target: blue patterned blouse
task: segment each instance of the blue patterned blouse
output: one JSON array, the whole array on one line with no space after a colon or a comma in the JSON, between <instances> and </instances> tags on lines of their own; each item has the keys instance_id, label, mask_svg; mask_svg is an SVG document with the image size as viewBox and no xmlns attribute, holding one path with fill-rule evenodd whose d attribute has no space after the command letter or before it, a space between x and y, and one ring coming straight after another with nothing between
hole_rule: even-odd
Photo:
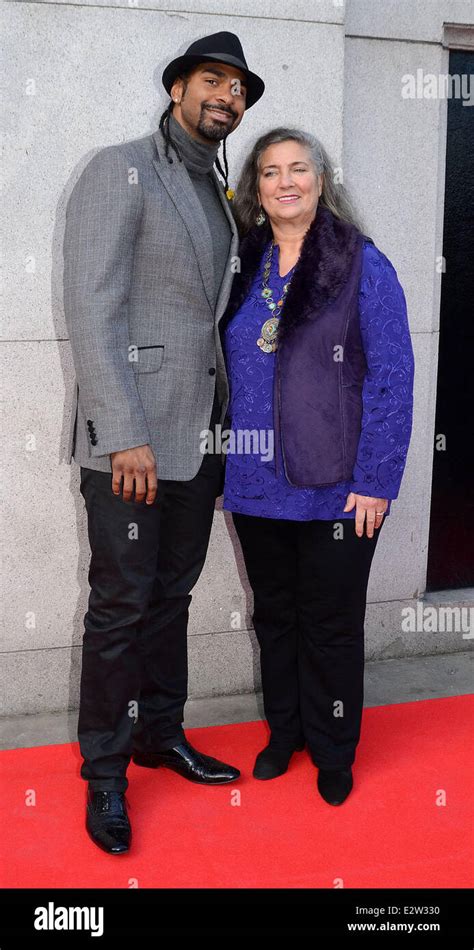
<instances>
[{"instance_id":1,"label":"blue patterned blouse","mask_svg":"<svg viewBox=\"0 0 474 950\"><path fill-rule=\"evenodd\" d=\"M398 497L412 428L412 395L414 371L414 359L408 323L405 296L392 264L376 246L366 241L363 246L363 262L359 293L360 331L368 368L362 391L363 409L358 453L352 479L329 486L314 488L301 488L290 485L285 477L279 443L271 453L271 442L264 441L273 435L273 381L275 353L265 353L256 344L262 325L272 315L260 294L264 258L269 245L265 246L259 269L246 300L228 323L224 338L225 355L230 386L230 398L227 421L235 439L227 447L223 507L234 512L263 517L299 520L355 518L355 507L349 512L343 511L349 492L389 499L386 516L390 513L390 500ZM275 244L269 280L276 302L293 269L280 278L278 260L279 249ZM257 430L265 435L259 443L236 438L239 431ZM278 476L275 465L275 453L279 456Z\"/></svg>"}]
</instances>

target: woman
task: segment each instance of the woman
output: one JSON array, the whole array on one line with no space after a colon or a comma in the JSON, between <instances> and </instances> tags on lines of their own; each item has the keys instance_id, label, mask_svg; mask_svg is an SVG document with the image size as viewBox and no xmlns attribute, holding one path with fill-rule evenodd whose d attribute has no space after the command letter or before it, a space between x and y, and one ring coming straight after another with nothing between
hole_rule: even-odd
<instances>
[{"instance_id":1,"label":"woman","mask_svg":"<svg viewBox=\"0 0 474 950\"><path fill-rule=\"evenodd\" d=\"M258 138L243 167L234 204L242 238L239 269L221 330L231 391L227 420L235 437L227 452L223 507L231 511L254 597L253 623L259 643L265 715L270 729L270 741L257 757L253 774L258 779L272 779L286 772L292 753L307 746L318 773L318 791L329 804L342 804L353 786L352 766L360 733L363 702L364 623L370 567L382 526L399 491L411 433L414 362L404 294L390 260L361 232L345 188L336 185L328 155L317 138L296 129L278 128ZM274 453L267 451L274 433Z\"/></svg>"}]
</instances>

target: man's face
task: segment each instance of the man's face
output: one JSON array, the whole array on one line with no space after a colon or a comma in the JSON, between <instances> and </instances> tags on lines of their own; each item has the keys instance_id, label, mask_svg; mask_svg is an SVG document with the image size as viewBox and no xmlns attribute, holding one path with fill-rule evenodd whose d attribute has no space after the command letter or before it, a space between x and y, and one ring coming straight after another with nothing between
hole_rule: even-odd
<instances>
[{"instance_id":1,"label":"man's face","mask_svg":"<svg viewBox=\"0 0 474 950\"><path fill-rule=\"evenodd\" d=\"M171 98L177 100L173 108L173 115L191 136L207 143L220 141L237 128L241 121L245 110L246 92L246 78L242 70L223 63L200 63L186 80L177 79L171 89Z\"/></svg>"}]
</instances>

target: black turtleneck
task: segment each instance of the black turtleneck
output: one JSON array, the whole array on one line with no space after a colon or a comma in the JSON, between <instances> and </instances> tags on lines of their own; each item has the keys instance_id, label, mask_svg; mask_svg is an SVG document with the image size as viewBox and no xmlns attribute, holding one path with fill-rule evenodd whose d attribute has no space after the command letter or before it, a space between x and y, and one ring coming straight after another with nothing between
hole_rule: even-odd
<instances>
[{"instance_id":1,"label":"black turtleneck","mask_svg":"<svg viewBox=\"0 0 474 950\"><path fill-rule=\"evenodd\" d=\"M171 114L169 120L169 129L172 140L176 142L181 156L202 206L207 219L212 239L214 261L215 289L214 306L222 280L229 253L231 234L230 226L218 196L212 174L212 170L219 148L220 143L211 142L207 144L199 141L191 136ZM176 162L177 156L171 147L169 154Z\"/></svg>"}]
</instances>

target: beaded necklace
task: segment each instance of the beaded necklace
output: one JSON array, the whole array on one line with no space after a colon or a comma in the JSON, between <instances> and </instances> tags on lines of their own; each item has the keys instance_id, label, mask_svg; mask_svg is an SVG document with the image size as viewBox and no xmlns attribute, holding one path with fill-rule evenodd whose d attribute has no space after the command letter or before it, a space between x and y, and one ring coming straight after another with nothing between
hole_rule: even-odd
<instances>
[{"instance_id":1,"label":"beaded necklace","mask_svg":"<svg viewBox=\"0 0 474 950\"><path fill-rule=\"evenodd\" d=\"M261 295L272 314L271 318L265 321L261 328L260 335L257 340L257 344L265 353L275 352L278 345L277 336L278 332L279 318L291 281L295 264L290 272L290 278L283 286L281 297L276 303L273 299L273 292L268 283L268 279L270 274L272 259L275 244L274 239L270 243L265 262L263 272Z\"/></svg>"}]
</instances>

